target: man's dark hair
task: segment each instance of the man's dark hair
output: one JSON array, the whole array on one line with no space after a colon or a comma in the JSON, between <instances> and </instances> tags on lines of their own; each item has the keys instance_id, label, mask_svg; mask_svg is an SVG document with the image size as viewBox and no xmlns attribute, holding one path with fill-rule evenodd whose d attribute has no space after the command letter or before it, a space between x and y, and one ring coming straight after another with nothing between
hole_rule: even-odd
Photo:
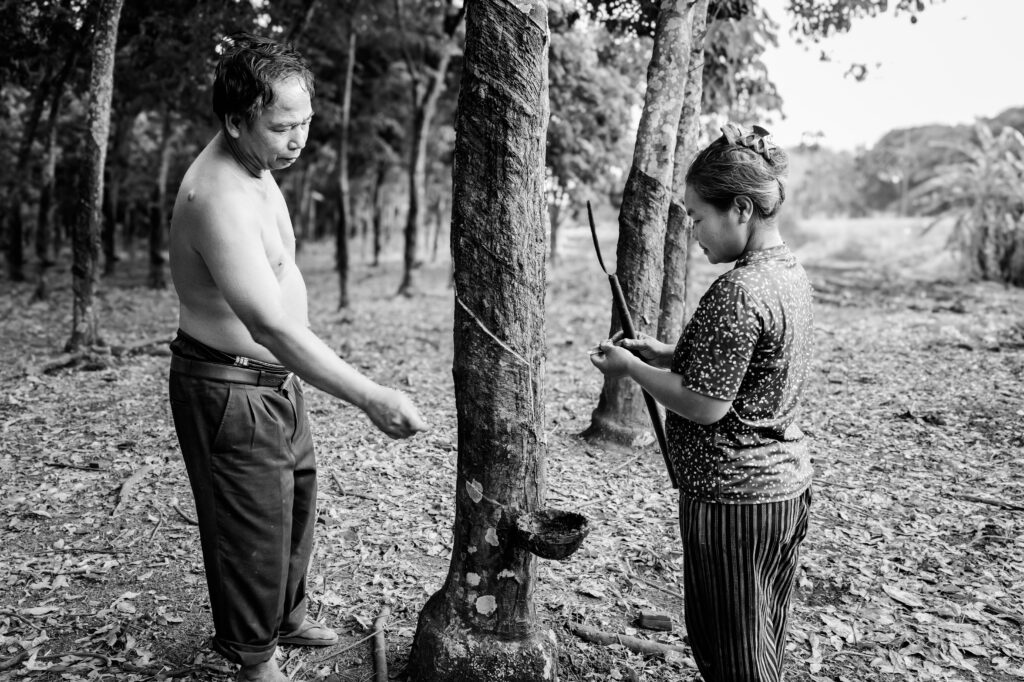
<instances>
[{"instance_id":1,"label":"man's dark hair","mask_svg":"<svg viewBox=\"0 0 1024 682\"><path fill-rule=\"evenodd\" d=\"M314 95L314 79L304 59L289 45L243 32L230 35L226 40L223 53L216 69L213 90L213 110L222 125L228 115L240 115L251 125L274 100L273 85L280 80L291 77L298 78L311 97Z\"/></svg>"}]
</instances>

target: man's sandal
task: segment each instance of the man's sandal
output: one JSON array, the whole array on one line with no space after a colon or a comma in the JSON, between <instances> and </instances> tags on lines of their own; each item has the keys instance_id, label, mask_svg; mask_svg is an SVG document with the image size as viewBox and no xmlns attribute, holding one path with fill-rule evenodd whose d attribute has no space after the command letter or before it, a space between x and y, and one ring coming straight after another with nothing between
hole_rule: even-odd
<instances>
[{"instance_id":1,"label":"man's sandal","mask_svg":"<svg viewBox=\"0 0 1024 682\"><path fill-rule=\"evenodd\" d=\"M279 634L278 643L282 644L302 646L331 646L337 644L338 636L335 632L323 624L313 620L307 617L301 625L293 632Z\"/></svg>"}]
</instances>

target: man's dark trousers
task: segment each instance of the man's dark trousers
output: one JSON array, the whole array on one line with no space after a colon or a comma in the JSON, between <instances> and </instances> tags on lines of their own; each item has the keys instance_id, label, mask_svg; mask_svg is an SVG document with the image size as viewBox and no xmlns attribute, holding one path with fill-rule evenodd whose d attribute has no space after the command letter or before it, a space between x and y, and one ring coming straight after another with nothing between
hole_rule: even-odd
<instances>
[{"instance_id":1,"label":"man's dark trousers","mask_svg":"<svg viewBox=\"0 0 1024 682\"><path fill-rule=\"evenodd\" d=\"M194 494L215 631L213 647L231 661L247 666L266 661L273 655L279 632L289 632L301 626L306 614L305 578L312 549L317 489L314 451L300 382L292 377L278 388L220 381L171 371L169 383L170 400L179 443Z\"/></svg>"}]
</instances>

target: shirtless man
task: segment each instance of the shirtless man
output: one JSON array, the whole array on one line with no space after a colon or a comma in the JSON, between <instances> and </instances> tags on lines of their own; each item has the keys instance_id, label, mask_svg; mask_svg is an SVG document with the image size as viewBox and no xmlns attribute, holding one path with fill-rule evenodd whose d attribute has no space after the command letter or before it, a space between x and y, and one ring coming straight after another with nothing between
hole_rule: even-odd
<instances>
[{"instance_id":1,"label":"shirtless man","mask_svg":"<svg viewBox=\"0 0 1024 682\"><path fill-rule=\"evenodd\" d=\"M295 237L283 195L270 172L294 165L304 147L312 117L313 77L300 56L289 47L248 34L233 35L217 67L212 104L222 128L188 168L177 196L171 224L170 257L172 276L179 300L179 333L173 344L169 387L174 423L194 494L215 630L214 649L241 666L237 680L286 681L273 658L277 643L322 646L336 643L336 633L307 617L305 582L316 516L316 468L301 384L293 375L361 409L380 430L394 438L406 438L427 427L407 395L373 382L341 359L308 328L307 293L295 260Z\"/></svg>"}]
</instances>

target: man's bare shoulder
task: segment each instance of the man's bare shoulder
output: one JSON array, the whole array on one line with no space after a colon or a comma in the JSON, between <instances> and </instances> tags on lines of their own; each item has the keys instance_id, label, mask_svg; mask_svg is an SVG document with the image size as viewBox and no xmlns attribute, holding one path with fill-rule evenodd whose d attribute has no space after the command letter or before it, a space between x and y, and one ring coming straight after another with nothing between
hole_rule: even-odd
<instances>
[{"instance_id":1,"label":"man's bare shoulder","mask_svg":"<svg viewBox=\"0 0 1024 682\"><path fill-rule=\"evenodd\" d=\"M246 232L246 226L252 226L259 217L259 197L224 164L200 156L191 166L183 179L178 192L172 217L172 232L191 235Z\"/></svg>"}]
</instances>

